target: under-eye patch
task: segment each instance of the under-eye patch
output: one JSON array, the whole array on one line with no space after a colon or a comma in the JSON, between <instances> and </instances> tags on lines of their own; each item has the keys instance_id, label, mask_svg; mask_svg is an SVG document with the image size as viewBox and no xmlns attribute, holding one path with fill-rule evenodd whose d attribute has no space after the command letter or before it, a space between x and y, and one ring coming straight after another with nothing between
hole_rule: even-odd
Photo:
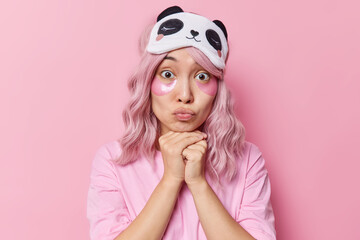
<instances>
[{"instance_id":1,"label":"under-eye patch","mask_svg":"<svg viewBox=\"0 0 360 240\"><path fill-rule=\"evenodd\" d=\"M164 95L172 91L175 86L177 81L176 79L173 81L169 83L165 83L160 80L157 76L154 76L154 77L151 84L151 89L154 94L160 96Z\"/></svg>"}]
</instances>

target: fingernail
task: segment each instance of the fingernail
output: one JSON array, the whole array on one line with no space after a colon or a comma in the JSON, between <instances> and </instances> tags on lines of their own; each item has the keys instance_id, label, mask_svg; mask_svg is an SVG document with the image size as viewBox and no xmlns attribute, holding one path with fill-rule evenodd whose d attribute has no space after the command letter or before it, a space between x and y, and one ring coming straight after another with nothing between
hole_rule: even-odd
<instances>
[{"instance_id":1,"label":"fingernail","mask_svg":"<svg viewBox=\"0 0 360 240\"><path fill-rule=\"evenodd\" d=\"M206 133L202 133L204 137L207 137L207 134Z\"/></svg>"}]
</instances>

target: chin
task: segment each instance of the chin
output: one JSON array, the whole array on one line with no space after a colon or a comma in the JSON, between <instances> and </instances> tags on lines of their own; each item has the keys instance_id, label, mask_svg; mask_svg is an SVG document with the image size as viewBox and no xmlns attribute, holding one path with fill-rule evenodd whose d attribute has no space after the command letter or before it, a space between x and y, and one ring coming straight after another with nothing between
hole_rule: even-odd
<instances>
[{"instance_id":1,"label":"chin","mask_svg":"<svg viewBox=\"0 0 360 240\"><path fill-rule=\"evenodd\" d=\"M186 121L184 125L184 123L179 126L175 127L172 129L171 130L171 131L182 132L191 132L195 131L199 128L201 127L199 126L197 126L190 123L186 123Z\"/></svg>"}]
</instances>

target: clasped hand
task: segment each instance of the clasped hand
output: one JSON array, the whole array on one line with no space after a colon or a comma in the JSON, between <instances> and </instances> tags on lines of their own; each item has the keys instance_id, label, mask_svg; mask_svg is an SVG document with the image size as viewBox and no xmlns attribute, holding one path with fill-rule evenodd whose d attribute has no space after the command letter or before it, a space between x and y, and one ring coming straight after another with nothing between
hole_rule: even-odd
<instances>
[{"instance_id":1,"label":"clasped hand","mask_svg":"<svg viewBox=\"0 0 360 240\"><path fill-rule=\"evenodd\" d=\"M194 184L205 180L205 156L207 148L206 134L198 130L191 132L176 132L170 131L163 135L159 139L159 143L164 163L164 178L181 182L184 181L188 184Z\"/></svg>"}]
</instances>

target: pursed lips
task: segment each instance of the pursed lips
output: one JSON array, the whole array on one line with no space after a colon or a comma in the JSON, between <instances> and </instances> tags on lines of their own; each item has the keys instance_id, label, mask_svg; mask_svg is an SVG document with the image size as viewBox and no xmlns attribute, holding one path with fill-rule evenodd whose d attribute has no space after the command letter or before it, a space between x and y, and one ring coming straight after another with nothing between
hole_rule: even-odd
<instances>
[{"instance_id":1,"label":"pursed lips","mask_svg":"<svg viewBox=\"0 0 360 240\"><path fill-rule=\"evenodd\" d=\"M179 108L175 110L174 112L175 116L177 114L188 114L195 115L195 114L192 110L183 108Z\"/></svg>"}]
</instances>

